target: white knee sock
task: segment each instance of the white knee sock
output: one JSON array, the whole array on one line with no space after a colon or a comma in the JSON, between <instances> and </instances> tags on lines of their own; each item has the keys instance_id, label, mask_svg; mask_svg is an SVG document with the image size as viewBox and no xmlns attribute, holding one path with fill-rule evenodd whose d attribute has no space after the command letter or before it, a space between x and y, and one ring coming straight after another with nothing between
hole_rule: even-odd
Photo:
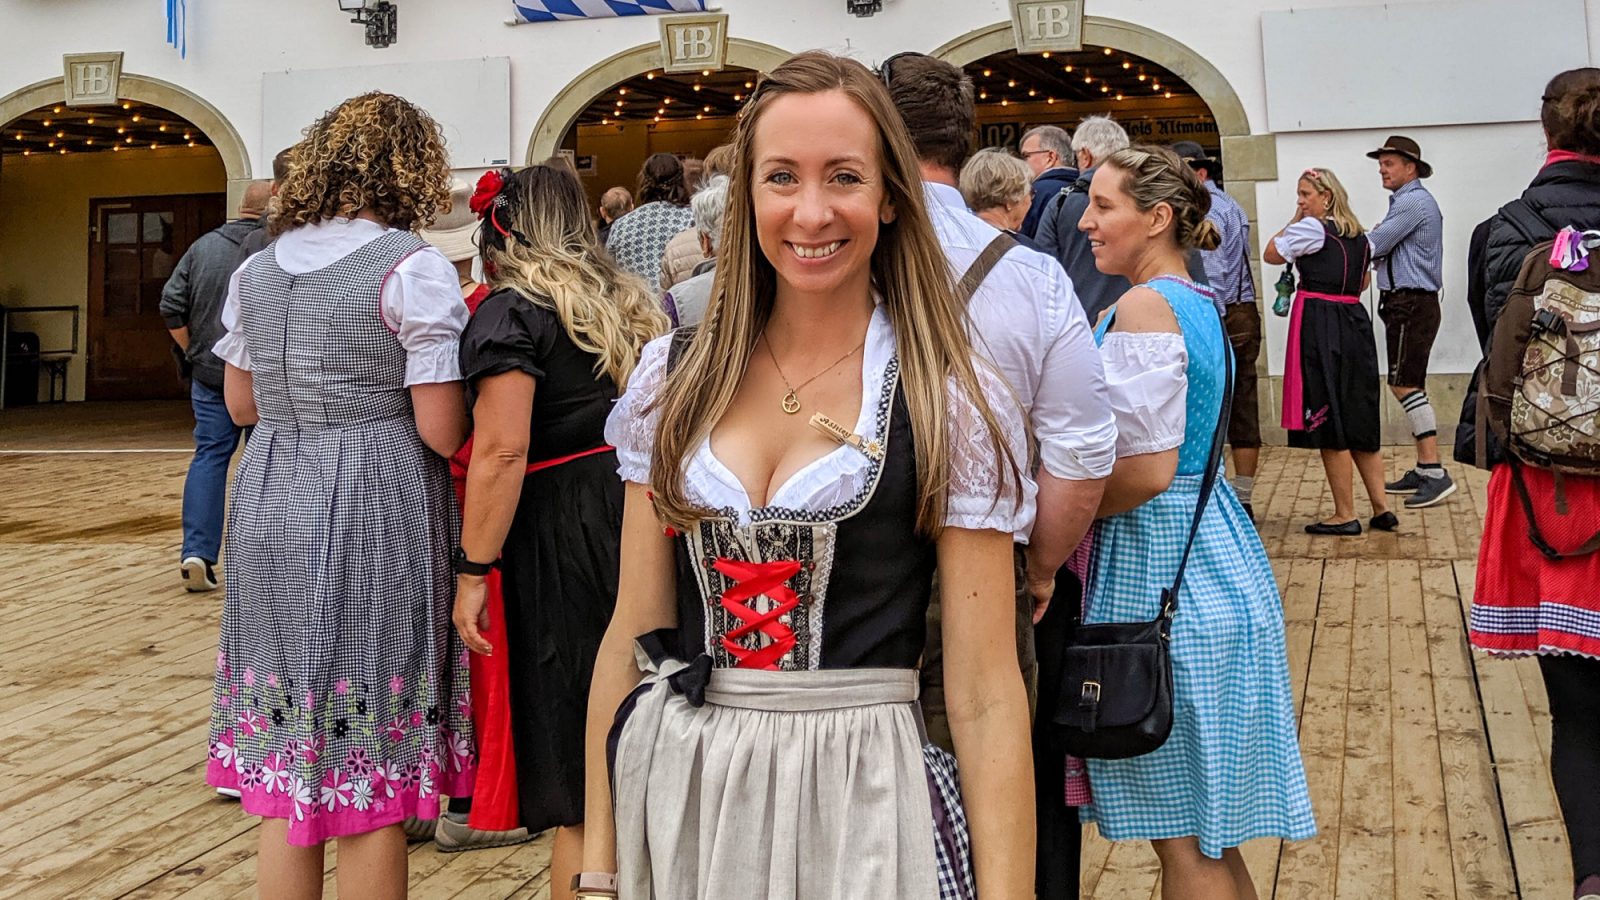
<instances>
[{"instance_id":1,"label":"white knee sock","mask_svg":"<svg viewBox=\"0 0 1600 900\"><path fill-rule=\"evenodd\" d=\"M1409 421L1414 438L1419 440L1425 437L1435 436L1437 432L1437 419L1425 390L1416 390L1402 397L1400 401Z\"/></svg>"},{"instance_id":2,"label":"white knee sock","mask_svg":"<svg viewBox=\"0 0 1600 900\"><path fill-rule=\"evenodd\" d=\"M1250 505L1252 496L1254 476L1235 476L1232 480L1232 485L1237 496L1241 503Z\"/></svg>"}]
</instances>

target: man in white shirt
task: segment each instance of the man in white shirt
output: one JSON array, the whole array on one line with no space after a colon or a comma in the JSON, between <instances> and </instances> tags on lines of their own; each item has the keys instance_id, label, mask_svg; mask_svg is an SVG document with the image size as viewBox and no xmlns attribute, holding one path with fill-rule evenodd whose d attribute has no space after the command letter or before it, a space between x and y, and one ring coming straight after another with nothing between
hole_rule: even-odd
<instances>
[{"instance_id":1,"label":"man in white shirt","mask_svg":"<svg viewBox=\"0 0 1600 900\"><path fill-rule=\"evenodd\" d=\"M970 297L970 333L977 351L992 361L1018 395L1038 449L1038 516L1031 534L1017 536L1026 545L1026 582L1037 623L1051 600L1056 574L1090 527L1115 459L1116 425L1106 394L1101 359L1085 314L1062 267L1049 256L1014 245L997 260ZM967 272L1001 232L967 210L956 186L959 170L971 150L975 119L974 87L958 67L922 54L901 54L886 61L882 75L910 131L920 159L929 212L955 278ZM1060 809L1040 816L1040 897L1076 896L1078 827L1061 802L1061 757L1051 764L1039 759L1039 779ZM1054 688L1045 677L1040 683L1040 716L1048 722ZM1069 607L1081 600L1064 592L1061 600ZM1060 648L1040 648L1041 659ZM1070 618L1072 610L1056 611Z\"/></svg>"}]
</instances>

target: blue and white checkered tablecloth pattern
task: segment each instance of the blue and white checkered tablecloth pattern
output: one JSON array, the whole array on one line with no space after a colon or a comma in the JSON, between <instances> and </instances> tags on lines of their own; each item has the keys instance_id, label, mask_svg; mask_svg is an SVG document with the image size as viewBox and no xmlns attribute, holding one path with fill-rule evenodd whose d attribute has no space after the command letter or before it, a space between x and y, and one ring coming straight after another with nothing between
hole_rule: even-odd
<instances>
[{"instance_id":1,"label":"blue and white checkered tablecloth pattern","mask_svg":"<svg viewBox=\"0 0 1600 900\"><path fill-rule=\"evenodd\" d=\"M528 23L611 17L705 11L707 0L514 0L513 4L518 23Z\"/></svg>"}]
</instances>

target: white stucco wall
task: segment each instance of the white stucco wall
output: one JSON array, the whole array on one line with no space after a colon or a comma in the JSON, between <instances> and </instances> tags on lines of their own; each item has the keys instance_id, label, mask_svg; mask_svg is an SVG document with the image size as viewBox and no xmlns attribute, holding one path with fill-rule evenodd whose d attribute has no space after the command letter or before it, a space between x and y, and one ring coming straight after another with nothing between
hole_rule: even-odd
<instances>
[{"instance_id":1,"label":"white stucco wall","mask_svg":"<svg viewBox=\"0 0 1600 900\"><path fill-rule=\"evenodd\" d=\"M347 23L333 0L274 0L268 2L189 0L188 59L164 44L165 22L158 3L121 0L0 0L0 95L62 73L62 53L125 50L124 71L163 79L196 92L229 119L249 149L256 176L269 169L262 148L262 72L504 56L511 58L511 159L520 160L528 138L552 97L586 68L616 52L658 40L658 21L647 17L506 27L510 4L499 0L400 0L400 42L382 51L365 47L361 28ZM1258 207L1265 232L1275 230L1291 211L1295 174L1311 164L1332 167L1344 178L1364 223L1380 219L1387 200L1364 153L1392 131L1405 130L1418 140L1439 173L1428 183L1446 213L1446 323L1433 359L1436 372L1467 371L1477 355L1463 299L1466 244L1473 225L1523 189L1542 159L1536 97L1528 97L1529 123L1518 124L1284 134L1276 142L1281 181L1258 185ZM930 50L968 32L1006 21L1009 14L1006 0L887 0L881 14L863 20L846 15L843 0L721 0L733 36L795 50L819 47L845 52L871 64L901 49ZM1288 0L1087 0L1087 14L1126 21L1171 36L1211 61L1231 83L1257 134L1267 128L1260 13L1290 7ZM1600 42L1600 0L1586 0L1591 58ZM1270 369L1281 371L1282 321L1269 324ZM1352 5L1357 0L1293 0L1294 9ZM1351 65L1360 65L1360 46L1352 46ZM1329 75L1329 90L1339 90L1337 72ZM1385 98L1375 95L1370 102L1380 110Z\"/></svg>"}]
</instances>

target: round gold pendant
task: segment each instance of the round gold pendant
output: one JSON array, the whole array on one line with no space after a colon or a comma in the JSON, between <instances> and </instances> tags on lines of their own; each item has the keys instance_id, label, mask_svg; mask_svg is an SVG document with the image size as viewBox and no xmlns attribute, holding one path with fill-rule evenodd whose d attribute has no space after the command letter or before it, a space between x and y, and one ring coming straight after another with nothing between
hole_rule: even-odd
<instances>
[{"instance_id":1,"label":"round gold pendant","mask_svg":"<svg viewBox=\"0 0 1600 900\"><path fill-rule=\"evenodd\" d=\"M791 390L785 394L782 400L781 407L786 414L794 415L801 409L801 404L795 392Z\"/></svg>"}]
</instances>

